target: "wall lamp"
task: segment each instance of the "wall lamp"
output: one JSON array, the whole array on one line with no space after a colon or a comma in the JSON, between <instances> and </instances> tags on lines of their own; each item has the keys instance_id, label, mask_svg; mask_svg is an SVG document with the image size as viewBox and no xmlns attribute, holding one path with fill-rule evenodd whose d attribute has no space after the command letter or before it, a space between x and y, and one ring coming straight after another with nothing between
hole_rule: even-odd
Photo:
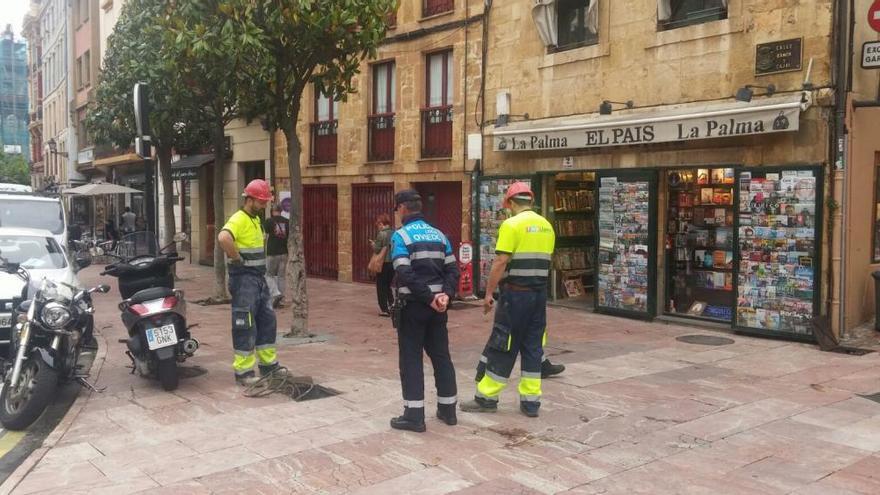
<instances>
[{"instance_id":1,"label":"wall lamp","mask_svg":"<svg viewBox=\"0 0 880 495\"><path fill-rule=\"evenodd\" d=\"M510 113L511 101L511 95L509 90L504 89L499 91L496 95L496 118L494 122L495 127L502 127L507 125L510 121L510 117L519 117L525 120L529 120L529 114L527 113L520 115L512 114Z\"/></svg>"},{"instance_id":2,"label":"wall lamp","mask_svg":"<svg viewBox=\"0 0 880 495\"><path fill-rule=\"evenodd\" d=\"M634 105L633 101L629 100L625 102L619 102L607 100L603 100L599 107L599 111L600 115L611 115L613 110L612 104L616 104L625 105L627 109L632 109Z\"/></svg>"},{"instance_id":3,"label":"wall lamp","mask_svg":"<svg viewBox=\"0 0 880 495\"><path fill-rule=\"evenodd\" d=\"M46 143L48 147L51 154L58 155L65 155L65 153L63 152L58 152L57 149L57 142L53 139L55 138L50 138Z\"/></svg>"},{"instance_id":4,"label":"wall lamp","mask_svg":"<svg viewBox=\"0 0 880 495\"><path fill-rule=\"evenodd\" d=\"M754 95L753 88L763 89L766 91L765 96L771 96L775 93L777 88L774 84L770 84L767 86L763 86L747 84L743 87L739 88L736 93L735 96L736 101L746 102L750 102Z\"/></svg>"}]
</instances>

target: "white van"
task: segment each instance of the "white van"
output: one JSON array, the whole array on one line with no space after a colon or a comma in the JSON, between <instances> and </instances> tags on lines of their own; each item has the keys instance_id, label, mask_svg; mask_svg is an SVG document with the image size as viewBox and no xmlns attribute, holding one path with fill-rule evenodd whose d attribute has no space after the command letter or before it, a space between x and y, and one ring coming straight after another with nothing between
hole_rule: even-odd
<instances>
[{"instance_id":1,"label":"white van","mask_svg":"<svg viewBox=\"0 0 880 495\"><path fill-rule=\"evenodd\" d=\"M25 192L0 192L0 227L13 227L45 230L51 232L57 243L62 247L67 248L67 219L66 212L60 197L29 194Z\"/></svg>"},{"instance_id":2,"label":"white van","mask_svg":"<svg viewBox=\"0 0 880 495\"><path fill-rule=\"evenodd\" d=\"M17 193L33 193L33 190L31 186L14 183L0 183L0 193L8 192Z\"/></svg>"}]
</instances>

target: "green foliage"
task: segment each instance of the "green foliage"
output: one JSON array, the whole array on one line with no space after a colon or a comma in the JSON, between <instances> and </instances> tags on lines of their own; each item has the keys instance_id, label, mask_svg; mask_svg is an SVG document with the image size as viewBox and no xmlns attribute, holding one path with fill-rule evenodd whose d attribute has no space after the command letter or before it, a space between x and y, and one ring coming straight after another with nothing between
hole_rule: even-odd
<instances>
[{"instance_id":1,"label":"green foliage","mask_svg":"<svg viewBox=\"0 0 880 495\"><path fill-rule=\"evenodd\" d=\"M166 60L162 54L165 32L162 22L167 0L128 0L124 5L118 22L109 38L101 80L96 93L96 102L89 112L86 125L98 143L127 148L132 144L136 133L132 98L133 86L137 81L149 84L152 108L150 122L154 140L181 150L191 150L203 147L208 141L207 126L201 109L194 105L191 87L179 84L175 74L181 70L175 60Z\"/></svg>"},{"instance_id":2,"label":"green foliage","mask_svg":"<svg viewBox=\"0 0 880 495\"><path fill-rule=\"evenodd\" d=\"M352 81L364 59L374 57L378 46L385 37L387 16L396 8L397 0L227 0L222 22L233 25L229 32L235 42L247 52L239 69L251 80L251 90L242 96L241 104L246 114L264 116L274 125L286 131L293 127L299 114L302 95L309 83L315 83L324 93L343 101L348 93L355 91Z\"/></svg>"},{"instance_id":3,"label":"green foliage","mask_svg":"<svg viewBox=\"0 0 880 495\"><path fill-rule=\"evenodd\" d=\"M22 155L18 154L6 154L0 149L0 182L21 184L26 185L31 185L30 172L27 163Z\"/></svg>"}]
</instances>

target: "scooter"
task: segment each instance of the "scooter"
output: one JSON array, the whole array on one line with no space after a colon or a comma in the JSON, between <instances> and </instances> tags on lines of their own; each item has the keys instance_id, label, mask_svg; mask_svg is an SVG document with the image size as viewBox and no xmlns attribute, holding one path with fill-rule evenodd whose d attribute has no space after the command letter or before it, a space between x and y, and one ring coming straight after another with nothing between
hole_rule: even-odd
<instances>
[{"instance_id":1,"label":"scooter","mask_svg":"<svg viewBox=\"0 0 880 495\"><path fill-rule=\"evenodd\" d=\"M121 259L117 262L106 266L101 274L117 277L119 281L119 290L123 300L118 307L121 312L121 318L128 334L126 353L132 361L132 372L142 376L158 378L164 390L169 391L176 389L179 383L177 364L193 356L200 344L190 333L186 318L186 304L183 290L175 289L172 268L176 262L182 260L172 248L176 243L185 239L185 234L176 234L173 242L161 249L155 250L156 243L150 232L125 235L120 241L131 256L110 255Z\"/></svg>"}]
</instances>

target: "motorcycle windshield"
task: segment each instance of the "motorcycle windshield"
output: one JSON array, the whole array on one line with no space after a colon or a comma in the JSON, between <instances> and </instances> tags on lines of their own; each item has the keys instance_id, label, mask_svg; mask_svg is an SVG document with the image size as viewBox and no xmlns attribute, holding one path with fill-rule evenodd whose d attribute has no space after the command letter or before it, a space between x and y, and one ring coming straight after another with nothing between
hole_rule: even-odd
<instances>
[{"instance_id":1,"label":"motorcycle windshield","mask_svg":"<svg viewBox=\"0 0 880 495\"><path fill-rule=\"evenodd\" d=\"M159 247L158 242L154 233L147 231L125 234L120 240L118 248L120 256L129 259L141 256L158 256Z\"/></svg>"}]
</instances>

